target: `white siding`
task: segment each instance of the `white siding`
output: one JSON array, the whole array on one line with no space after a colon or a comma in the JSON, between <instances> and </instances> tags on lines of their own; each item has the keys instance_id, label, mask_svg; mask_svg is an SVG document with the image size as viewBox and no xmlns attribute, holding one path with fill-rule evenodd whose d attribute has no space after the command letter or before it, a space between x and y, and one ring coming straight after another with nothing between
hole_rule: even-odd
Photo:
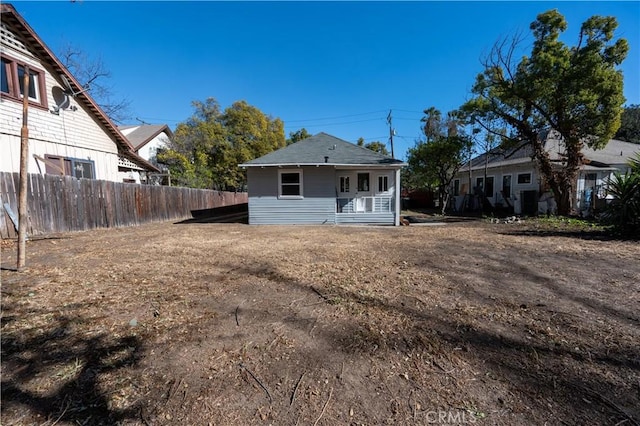
<instances>
[{"instance_id":1,"label":"white siding","mask_svg":"<svg viewBox=\"0 0 640 426\"><path fill-rule=\"evenodd\" d=\"M49 110L32 106L28 110L29 146L29 173L45 172L44 164L40 163L40 169L33 154L43 157L47 154L93 160L95 164L96 179L118 181L117 154L116 142L82 105L71 99L71 105L77 107L76 111L69 110L61 111L58 116L49 112L55 105L51 90L55 86L65 87L50 71L43 62L31 56L3 45L2 52L39 70L43 70L45 74L45 91L41 96L46 96ZM22 103L12 99L3 98L0 103L0 172L19 172L20 134L22 123Z\"/></svg>"}]
</instances>

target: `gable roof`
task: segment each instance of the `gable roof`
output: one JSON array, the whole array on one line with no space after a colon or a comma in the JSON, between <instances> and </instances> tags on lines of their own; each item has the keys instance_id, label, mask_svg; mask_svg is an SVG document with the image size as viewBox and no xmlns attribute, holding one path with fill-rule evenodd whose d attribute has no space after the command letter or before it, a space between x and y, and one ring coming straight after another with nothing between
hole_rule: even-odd
<instances>
[{"instance_id":1,"label":"gable roof","mask_svg":"<svg viewBox=\"0 0 640 426\"><path fill-rule=\"evenodd\" d=\"M595 150L586 146L581 149L584 157L584 164L591 168L604 168L623 165L634 155L640 151L640 145L628 142L611 139L603 149ZM533 163L533 149L528 143L525 146L506 149L495 148L488 152L475 157L471 161L471 169L477 169L484 168L486 162L488 167L497 167L518 164ZM554 131L548 131L541 136L545 138L545 148L549 153L552 162L560 162L563 158L564 147L560 136ZM468 170L469 162L462 165L461 170Z\"/></svg>"},{"instance_id":2,"label":"gable roof","mask_svg":"<svg viewBox=\"0 0 640 426\"><path fill-rule=\"evenodd\" d=\"M170 138L174 135L166 124L160 125L143 125L119 126L118 129L122 132L133 147L137 151L152 140L161 133L165 131ZM130 129L134 129L129 132L125 132Z\"/></svg>"},{"instance_id":3,"label":"gable roof","mask_svg":"<svg viewBox=\"0 0 640 426\"><path fill-rule=\"evenodd\" d=\"M68 80L74 92L76 101L84 106L91 112L107 134L111 135L116 144L119 154L145 169L157 172L161 171L156 167L136 154L132 146L117 128L106 114L97 104L82 86L39 37L11 4L3 3L0 7L2 22L12 28L38 57L47 62L50 69L54 71L53 76L59 81L58 75L64 75Z\"/></svg>"},{"instance_id":4,"label":"gable roof","mask_svg":"<svg viewBox=\"0 0 640 426\"><path fill-rule=\"evenodd\" d=\"M325 133L320 133L313 136L292 144L240 165L241 167L292 166L312 165L317 166L358 166L399 167L404 166L403 162L335 137Z\"/></svg>"}]
</instances>

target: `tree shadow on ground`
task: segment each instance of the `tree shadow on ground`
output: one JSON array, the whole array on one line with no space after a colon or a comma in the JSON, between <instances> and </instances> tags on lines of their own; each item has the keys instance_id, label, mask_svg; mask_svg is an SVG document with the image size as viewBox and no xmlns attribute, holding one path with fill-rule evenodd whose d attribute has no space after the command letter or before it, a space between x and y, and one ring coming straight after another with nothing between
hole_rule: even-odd
<instances>
[{"instance_id":1,"label":"tree shadow on ground","mask_svg":"<svg viewBox=\"0 0 640 426\"><path fill-rule=\"evenodd\" d=\"M299 281L293 277L280 273L276 265L253 265L243 267L242 273L271 280L281 284L305 290L330 304L354 303L365 309L380 310L392 316L401 316L408 319L406 326L396 332L382 334L366 321L355 318L340 327L316 331L316 335L329 342L332 347L347 354L366 352L371 350L410 353L414 351L452 351L462 348L463 357L486 370L482 374L489 374L507 384L516 398L531 410L547 410L547 404L554 404L560 417L553 420L562 423L562 416L569 416L578 422L587 424L597 419L606 419L616 424L627 422L635 424L640 413L628 397L628 386L615 378L640 371L640 361L634 348L624 345L615 350L605 346L589 348L589 353L565 345L559 346L543 341L527 340L527 323L509 324L520 334L510 336L489 328L477 328L454 316L448 308L420 309L408 302L409 296L389 299L365 294L339 286L324 287ZM602 309L603 316L612 314L609 309ZM589 368L599 373L584 375ZM597 304L589 306L593 309L605 308ZM300 328L308 327L308 323L301 323ZM561 293L560 298L569 296Z\"/></svg>"},{"instance_id":2,"label":"tree shadow on ground","mask_svg":"<svg viewBox=\"0 0 640 426\"><path fill-rule=\"evenodd\" d=\"M567 230L539 229L510 229L497 231L498 234L512 236L547 237L559 237L572 238L584 240L605 241L638 241L640 237L617 235L609 230Z\"/></svg>"},{"instance_id":3,"label":"tree shadow on ground","mask_svg":"<svg viewBox=\"0 0 640 426\"><path fill-rule=\"evenodd\" d=\"M75 424L110 425L139 416L140 409L135 403L124 408L115 408L110 397L121 386L130 385L121 380L110 382L104 378L119 370L135 367L141 358L141 340L135 336L117 337L102 333L90 336L74 334L74 323L83 319L61 316L55 319L57 326L47 326L45 330L38 326L24 329L19 333L3 333L1 338L2 350L2 379L1 384L3 417L9 412L26 407L45 421L56 423L67 422Z\"/></svg>"}]
</instances>

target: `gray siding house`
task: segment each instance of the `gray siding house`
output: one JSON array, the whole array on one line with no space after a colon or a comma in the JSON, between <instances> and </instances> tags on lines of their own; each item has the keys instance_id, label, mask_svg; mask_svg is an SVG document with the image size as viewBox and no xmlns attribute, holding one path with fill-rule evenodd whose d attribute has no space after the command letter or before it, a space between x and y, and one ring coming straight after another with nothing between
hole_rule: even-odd
<instances>
[{"instance_id":1,"label":"gray siding house","mask_svg":"<svg viewBox=\"0 0 640 426\"><path fill-rule=\"evenodd\" d=\"M400 225L400 170L404 163L324 133L313 136L248 162L239 166L247 169L249 209L249 224L371 224Z\"/></svg>"}]
</instances>

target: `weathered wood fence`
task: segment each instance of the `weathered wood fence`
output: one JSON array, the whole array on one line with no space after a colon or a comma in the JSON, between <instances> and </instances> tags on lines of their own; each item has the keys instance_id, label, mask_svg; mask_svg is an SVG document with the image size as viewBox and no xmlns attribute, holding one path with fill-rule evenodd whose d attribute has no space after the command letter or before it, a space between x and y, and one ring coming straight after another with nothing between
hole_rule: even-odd
<instances>
[{"instance_id":1,"label":"weathered wood fence","mask_svg":"<svg viewBox=\"0 0 640 426\"><path fill-rule=\"evenodd\" d=\"M28 178L28 235L44 235L53 233L103 228L132 226L150 222L178 220L191 218L191 210L204 209L248 202L247 194L187 188L133 184L75 178L66 176L30 174ZM18 201L19 173L0 173L0 238L13 238L17 236L11 216L18 217Z\"/></svg>"}]
</instances>

